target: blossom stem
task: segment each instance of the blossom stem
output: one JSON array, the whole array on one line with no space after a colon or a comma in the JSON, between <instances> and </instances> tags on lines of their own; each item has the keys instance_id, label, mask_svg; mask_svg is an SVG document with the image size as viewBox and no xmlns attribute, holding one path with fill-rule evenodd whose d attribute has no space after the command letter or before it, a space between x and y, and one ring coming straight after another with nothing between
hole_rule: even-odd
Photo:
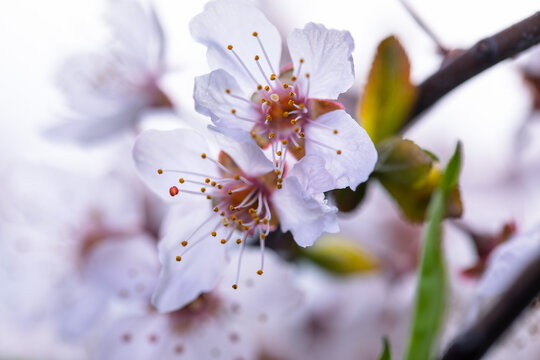
<instances>
[{"instance_id":1,"label":"blossom stem","mask_svg":"<svg viewBox=\"0 0 540 360\"><path fill-rule=\"evenodd\" d=\"M501 296L491 309L482 316L467 330L459 334L453 341L440 360L459 360L463 359L472 360L480 359L497 340L510 326L513 322L531 303L538 295L540 291L540 253L521 273L514 282Z\"/></svg>"},{"instance_id":2,"label":"blossom stem","mask_svg":"<svg viewBox=\"0 0 540 360\"><path fill-rule=\"evenodd\" d=\"M417 98L407 119L402 126L402 130L408 128L418 119L420 115L448 93L466 81L494 65L504 60L512 57L524 51L540 42L540 11L533 15L505 29L494 35L479 41L474 46L458 55L444 64L440 69L418 85L418 93Z\"/></svg>"}]
</instances>

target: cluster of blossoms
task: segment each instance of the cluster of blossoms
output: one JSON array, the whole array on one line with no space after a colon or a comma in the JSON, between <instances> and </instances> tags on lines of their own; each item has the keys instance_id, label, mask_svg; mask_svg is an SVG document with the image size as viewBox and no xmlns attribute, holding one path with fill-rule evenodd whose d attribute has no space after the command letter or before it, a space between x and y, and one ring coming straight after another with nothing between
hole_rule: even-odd
<instances>
[{"instance_id":1,"label":"cluster of blossoms","mask_svg":"<svg viewBox=\"0 0 540 360\"><path fill-rule=\"evenodd\" d=\"M192 130L148 131L141 134L134 145L134 157L137 168L144 181L158 194L166 198L174 198L183 209L174 225L183 229L183 238L166 237L160 244L160 257L163 267L160 282L153 299L157 308L164 312L183 306L204 291L215 287L229 249L239 245L238 275L240 270L242 253L248 242L255 238L260 241L261 259L257 274L263 275L265 243L269 233L280 227L283 232L290 231L299 246L311 246L323 232L338 232L336 208L327 202L324 192L349 186L354 189L359 183L366 181L376 162L376 151L366 132L335 100L339 94L347 90L354 80L352 59L353 41L348 31L327 30L323 25L309 24L303 29L294 30L287 39L293 64L286 66L278 73L281 54L281 40L277 30L257 8L241 1L214 1L207 4L204 11L191 21L191 31L194 38L208 47L207 58L213 72L195 79L194 97L196 109L211 118L219 150L212 153L204 138ZM236 290L239 280L237 276L232 286Z\"/></svg>"}]
</instances>

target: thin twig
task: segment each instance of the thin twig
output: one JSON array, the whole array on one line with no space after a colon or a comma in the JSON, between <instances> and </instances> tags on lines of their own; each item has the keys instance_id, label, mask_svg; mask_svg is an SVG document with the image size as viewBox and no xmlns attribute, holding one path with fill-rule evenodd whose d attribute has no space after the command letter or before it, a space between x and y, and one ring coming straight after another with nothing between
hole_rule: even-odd
<instances>
[{"instance_id":1,"label":"thin twig","mask_svg":"<svg viewBox=\"0 0 540 360\"><path fill-rule=\"evenodd\" d=\"M540 42L540 11L533 15L492 36L479 41L471 48L456 56L418 86L418 96L407 121L403 124L402 129L408 128L415 122L419 115L429 108L449 92L464 82L501 61L510 58Z\"/></svg>"},{"instance_id":2,"label":"thin twig","mask_svg":"<svg viewBox=\"0 0 540 360\"><path fill-rule=\"evenodd\" d=\"M540 254L525 268L517 279L505 292L491 309L486 313L470 328L456 337L441 359L442 360L476 360L481 358L521 313L538 295L540 291Z\"/></svg>"}]
</instances>

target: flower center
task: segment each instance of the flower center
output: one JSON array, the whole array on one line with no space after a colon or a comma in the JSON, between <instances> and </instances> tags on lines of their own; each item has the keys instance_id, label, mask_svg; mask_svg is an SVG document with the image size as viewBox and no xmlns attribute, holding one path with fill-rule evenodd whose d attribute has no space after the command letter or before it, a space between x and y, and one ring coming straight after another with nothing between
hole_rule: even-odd
<instances>
[{"instance_id":1,"label":"flower center","mask_svg":"<svg viewBox=\"0 0 540 360\"><path fill-rule=\"evenodd\" d=\"M170 186L169 193L172 197L184 194L194 194L204 196L212 203L212 210L210 216L206 219L186 238L181 241L181 245L185 248L183 252L176 256L176 261L181 261L184 256L199 243L212 237L219 239L220 243L225 245L235 238L234 242L241 246L238 269L239 275L241 259L247 237L259 234L261 250L261 267L258 271L259 275L263 274L265 237L277 226L278 220L271 206L270 197L276 187L277 179L275 172L270 172L260 177L246 176L227 153L221 152L217 161L202 153L201 157L216 164L220 175L216 177L184 170L166 169L157 169L158 174L169 172L179 173L178 185ZM204 228L208 228L209 223L213 230L208 234L201 233ZM237 289L238 275L233 288ZM190 245L191 238L197 239Z\"/></svg>"},{"instance_id":2,"label":"flower center","mask_svg":"<svg viewBox=\"0 0 540 360\"><path fill-rule=\"evenodd\" d=\"M291 69L283 72L277 77L258 33L253 31L252 36L257 40L268 68L273 73L269 74L262 68L260 55L254 55L254 60L266 84L262 85L258 83L255 77L234 49L233 45L228 45L228 49L257 87L250 100L236 94L232 94L230 89L224 90L233 98L249 102L259 115L255 118L248 118L238 113L237 109L231 109L231 113L240 120L254 123L250 133L262 149L272 145L272 153L275 169L279 181L283 177L285 160L288 152L292 153L297 160L305 155L305 142L309 141L313 144L329 149L340 155L343 150L337 149L326 143L306 136L306 128L311 126L325 128L330 134L337 135L339 131L316 121L317 117L322 113L343 108L338 104L322 100L309 99L310 83L310 73L301 71L305 60L299 58L299 69ZM312 111L312 102L323 102L327 107L316 106L317 110L321 110L325 112ZM299 81L300 77L304 81Z\"/></svg>"}]
</instances>

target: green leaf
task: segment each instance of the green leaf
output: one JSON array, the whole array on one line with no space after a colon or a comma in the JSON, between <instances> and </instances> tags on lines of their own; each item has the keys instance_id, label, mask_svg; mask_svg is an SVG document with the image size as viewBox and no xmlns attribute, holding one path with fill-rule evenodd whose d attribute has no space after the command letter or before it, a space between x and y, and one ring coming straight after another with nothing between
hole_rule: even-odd
<instances>
[{"instance_id":1,"label":"green leaf","mask_svg":"<svg viewBox=\"0 0 540 360\"><path fill-rule=\"evenodd\" d=\"M383 340L383 350L379 358L379 360L391 360L390 346L389 343L388 339L385 337Z\"/></svg>"},{"instance_id":2,"label":"green leaf","mask_svg":"<svg viewBox=\"0 0 540 360\"><path fill-rule=\"evenodd\" d=\"M444 218L446 207L446 203L455 189L460 169L461 155L461 147L458 143L453 156L449 162L438 187L433 194L428 211L428 221L425 233L420 266L418 272L418 283L409 339L405 360L432 360L439 329L444 315L446 292L446 281L444 261L441 248L442 232L441 224Z\"/></svg>"},{"instance_id":3,"label":"green leaf","mask_svg":"<svg viewBox=\"0 0 540 360\"><path fill-rule=\"evenodd\" d=\"M396 37L390 36L382 41L378 46L358 112L358 118L374 143L394 134L400 129L410 110L416 97L416 87L410 82L410 65L408 56Z\"/></svg>"},{"instance_id":4,"label":"green leaf","mask_svg":"<svg viewBox=\"0 0 540 360\"><path fill-rule=\"evenodd\" d=\"M405 215L410 221L417 222L424 221L431 196L441 180L441 172L433 156L410 140L406 140L393 136L381 141L377 146L379 157L373 174L381 183L398 204ZM462 207L459 190L455 188L446 208L445 217L459 217L462 212Z\"/></svg>"},{"instance_id":5,"label":"green leaf","mask_svg":"<svg viewBox=\"0 0 540 360\"><path fill-rule=\"evenodd\" d=\"M341 189L336 189L332 191L333 196L337 207L340 212L350 212L356 209L357 207L362 201L366 193L368 181L360 184L354 191L349 187Z\"/></svg>"},{"instance_id":6,"label":"green leaf","mask_svg":"<svg viewBox=\"0 0 540 360\"><path fill-rule=\"evenodd\" d=\"M372 271L378 268L379 265L377 259L364 248L342 236L330 235L324 235L312 246L307 248L302 251L302 256L312 261L322 267L334 273L343 275L355 273Z\"/></svg>"}]
</instances>

